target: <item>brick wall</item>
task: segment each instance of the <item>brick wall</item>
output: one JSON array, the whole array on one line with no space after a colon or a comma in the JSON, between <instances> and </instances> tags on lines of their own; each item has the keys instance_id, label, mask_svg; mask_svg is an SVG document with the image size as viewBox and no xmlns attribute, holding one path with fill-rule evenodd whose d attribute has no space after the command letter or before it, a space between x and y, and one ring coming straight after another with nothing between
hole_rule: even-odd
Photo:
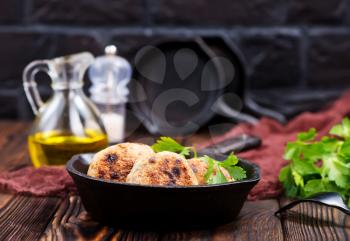
<instances>
[{"instance_id":1,"label":"brick wall","mask_svg":"<svg viewBox=\"0 0 350 241\"><path fill-rule=\"evenodd\" d=\"M249 80L253 88L294 87L292 88L319 87L329 88L347 86L350 81L350 1L342 0L250 0L246 1L238 0L115 0L12 0L0 2L0 97L0 118L28 118L30 111L23 95L21 75L25 65L34 59L50 58L83 50L87 50L97 55L102 54L104 45L113 43L117 45L121 55L127 56L131 61L135 52L142 46L162 37L172 36L176 37L189 36L216 36L225 34L240 47L246 58L252 74Z\"/></svg>"}]
</instances>

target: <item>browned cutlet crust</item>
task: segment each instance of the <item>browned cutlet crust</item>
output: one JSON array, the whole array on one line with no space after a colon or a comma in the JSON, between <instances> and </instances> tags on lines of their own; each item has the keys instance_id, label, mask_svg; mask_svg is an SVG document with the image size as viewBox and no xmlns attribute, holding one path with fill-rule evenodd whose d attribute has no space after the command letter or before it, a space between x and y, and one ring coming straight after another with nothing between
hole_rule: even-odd
<instances>
[{"instance_id":1,"label":"browned cutlet crust","mask_svg":"<svg viewBox=\"0 0 350 241\"><path fill-rule=\"evenodd\" d=\"M172 186L177 185L181 186L198 185L198 182L195 175L189 165L186 159L182 156L178 154L164 151L156 154L147 160L138 161L134 166L131 171L127 178L127 182L138 184L149 185L155 185Z\"/></svg>"},{"instance_id":2,"label":"browned cutlet crust","mask_svg":"<svg viewBox=\"0 0 350 241\"><path fill-rule=\"evenodd\" d=\"M151 148L147 145L136 143L121 143L107 148L95 154L89 168L87 175L98 178L106 179L121 182L125 182L127 176L134 165L134 163L140 160L148 160L151 156L155 154Z\"/></svg>"},{"instance_id":3,"label":"browned cutlet crust","mask_svg":"<svg viewBox=\"0 0 350 241\"><path fill-rule=\"evenodd\" d=\"M207 184L207 183L204 176L205 176L206 173L208 168L208 164L204 161L198 158L193 158L188 160L190 166L195 174L199 184L202 185ZM228 181L233 181L232 177L230 175L227 170L221 167L220 168L220 169ZM214 168L214 175L216 171Z\"/></svg>"}]
</instances>

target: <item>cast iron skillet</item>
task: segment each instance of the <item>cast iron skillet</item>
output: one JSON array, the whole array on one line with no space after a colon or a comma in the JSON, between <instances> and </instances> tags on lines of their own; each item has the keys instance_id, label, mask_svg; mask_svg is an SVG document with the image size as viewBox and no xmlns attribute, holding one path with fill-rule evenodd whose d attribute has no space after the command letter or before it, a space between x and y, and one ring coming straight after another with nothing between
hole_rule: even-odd
<instances>
[{"instance_id":1,"label":"cast iron skillet","mask_svg":"<svg viewBox=\"0 0 350 241\"><path fill-rule=\"evenodd\" d=\"M135 57L133 79L130 84L130 103L134 113L149 131L154 134L169 135L189 134L194 132L217 114L230 118L236 122L243 122L255 123L257 119L240 111L242 103L237 95L243 87L243 81L245 77L245 70L242 57L238 49L231 46L223 54L216 45L226 45L227 40L219 42L213 38L205 40L201 38L188 39L174 39L155 43L151 46L147 46L140 50Z\"/></svg>"},{"instance_id":2,"label":"cast iron skillet","mask_svg":"<svg viewBox=\"0 0 350 241\"><path fill-rule=\"evenodd\" d=\"M66 168L73 179L86 209L94 219L103 223L114 224L125 227L140 228L151 228L155 229L164 228L192 228L207 227L222 224L233 220L239 213L246 199L248 192L256 185L260 178L260 170L258 166L249 162L244 160L240 160L239 165L243 167L247 172L247 179L240 181L216 185L189 186L185 187L175 186L170 187L158 186L149 186L114 182L90 177L86 175L93 154L82 154L73 156L71 160L67 163Z\"/></svg>"}]
</instances>

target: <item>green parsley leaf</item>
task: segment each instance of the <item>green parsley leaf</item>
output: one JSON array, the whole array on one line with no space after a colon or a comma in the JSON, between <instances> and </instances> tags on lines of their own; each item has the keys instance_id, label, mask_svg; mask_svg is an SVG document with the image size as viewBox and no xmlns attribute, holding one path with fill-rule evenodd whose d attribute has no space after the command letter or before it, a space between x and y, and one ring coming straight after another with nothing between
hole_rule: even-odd
<instances>
[{"instance_id":1,"label":"green parsley leaf","mask_svg":"<svg viewBox=\"0 0 350 241\"><path fill-rule=\"evenodd\" d=\"M203 158L202 156L202 160L206 161L208 165L208 168L206 173L204 176L205 179L208 184L218 184L227 182L227 180L225 176L223 174L216 160L208 156L204 156Z\"/></svg>"},{"instance_id":2,"label":"green parsley leaf","mask_svg":"<svg viewBox=\"0 0 350 241\"><path fill-rule=\"evenodd\" d=\"M300 160L294 160L292 166L293 164L293 169L297 172L304 176L307 175L318 174L321 172L311 163Z\"/></svg>"},{"instance_id":3,"label":"green parsley leaf","mask_svg":"<svg viewBox=\"0 0 350 241\"><path fill-rule=\"evenodd\" d=\"M348 176L349 172L349 168L344 164L344 165L333 156L326 158L324 158L323 163L323 176L328 176L329 181L334 181L338 186L344 188L348 187L349 184L350 186L350 176Z\"/></svg>"},{"instance_id":4,"label":"green parsley leaf","mask_svg":"<svg viewBox=\"0 0 350 241\"><path fill-rule=\"evenodd\" d=\"M298 186L304 187L302 186L304 186L304 182L303 178L297 171L293 170L292 171L292 175L294 179L294 183Z\"/></svg>"},{"instance_id":5,"label":"green parsley leaf","mask_svg":"<svg viewBox=\"0 0 350 241\"><path fill-rule=\"evenodd\" d=\"M284 159L289 160L299 159L300 153L300 144L298 143L288 142L286 148L285 147Z\"/></svg>"},{"instance_id":6,"label":"green parsley leaf","mask_svg":"<svg viewBox=\"0 0 350 241\"><path fill-rule=\"evenodd\" d=\"M206 174L205 173L204 177L208 184L214 172L214 170L215 160L211 158L210 157L205 155L205 156L201 158L203 160L207 162L208 166Z\"/></svg>"},{"instance_id":7,"label":"green parsley leaf","mask_svg":"<svg viewBox=\"0 0 350 241\"><path fill-rule=\"evenodd\" d=\"M283 167L280 171L279 176L279 180L280 182L284 182L288 177L290 175L291 167L287 165L288 166Z\"/></svg>"},{"instance_id":8,"label":"green parsley leaf","mask_svg":"<svg viewBox=\"0 0 350 241\"><path fill-rule=\"evenodd\" d=\"M190 154L191 147L187 147L183 146L177 142L173 139L169 137L160 137L160 139L154 144L150 147L156 152L167 151L173 152L186 156Z\"/></svg>"},{"instance_id":9,"label":"green parsley leaf","mask_svg":"<svg viewBox=\"0 0 350 241\"><path fill-rule=\"evenodd\" d=\"M344 118L341 124L336 125L331 129L329 133L337 136L345 138L349 138L350 136L350 120L348 118Z\"/></svg>"},{"instance_id":10,"label":"green parsley leaf","mask_svg":"<svg viewBox=\"0 0 350 241\"><path fill-rule=\"evenodd\" d=\"M219 163L215 163L215 175L213 175L209 178L208 183L209 184L217 184L226 183L227 181L226 177L225 177L220 168L218 164Z\"/></svg>"},{"instance_id":11,"label":"green parsley leaf","mask_svg":"<svg viewBox=\"0 0 350 241\"><path fill-rule=\"evenodd\" d=\"M300 191L299 190L300 188L295 184L291 169L286 169L288 173L285 180L282 182L283 186L285 189L286 195L289 197L296 197Z\"/></svg>"},{"instance_id":12,"label":"green parsley leaf","mask_svg":"<svg viewBox=\"0 0 350 241\"><path fill-rule=\"evenodd\" d=\"M241 180L247 177L244 169L238 166L235 165L237 165L239 161L237 156L234 155L234 153L230 153L230 154L224 161L220 162L219 161L219 165L227 170L232 178L234 179L232 180Z\"/></svg>"},{"instance_id":13,"label":"green parsley leaf","mask_svg":"<svg viewBox=\"0 0 350 241\"><path fill-rule=\"evenodd\" d=\"M339 151L339 155L344 158L347 162L350 162L350 139L347 139L342 145Z\"/></svg>"},{"instance_id":14,"label":"green parsley leaf","mask_svg":"<svg viewBox=\"0 0 350 241\"><path fill-rule=\"evenodd\" d=\"M221 167L227 170L232 178L236 181L241 180L247 177L246 172L242 167L236 166L238 163L238 159L232 152L226 159L220 162L208 156L206 156L202 157L202 160L206 161L208 164L208 169L204 177L208 184L215 184L227 182L226 178L223 174L220 167Z\"/></svg>"},{"instance_id":15,"label":"green parsley leaf","mask_svg":"<svg viewBox=\"0 0 350 241\"><path fill-rule=\"evenodd\" d=\"M238 166L232 166L230 167L225 168L227 167L224 168L230 173L230 174L234 181L235 180L237 181L245 179L247 177L246 172L242 167Z\"/></svg>"},{"instance_id":16,"label":"green parsley leaf","mask_svg":"<svg viewBox=\"0 0 350 241\"><path fill-rule=\"evenodd\" d=\"M306 132L302 132L297 135L297 139L300 141L312 141L316 136L317 135L316 130L315 128L312 128L310 129Z\"/></svg>"},{"instance_id":17,"label":"green parsley leaf","mask_svg":"<svg viewBox=\"0 0 350 241\"><path fill-rule=\"evenodd\" d=\"M320 192L338 192L345 200L346 198L346 193L333 182L331 182L326 178L324 179L314 179L307 182L304 188L304 192L303 197L308 197L308 196L316 194Z\"/></svg>"},{"instance_id":18,"label":"green parsley leaf","mask_svg":"<svg viewBox=\"0 0 350 241\"><path fill-rule=\"evenodd\" d=\"M304 187L304 196L309 196L314 194L318 192L324 192L325 190L325 188L321 179L316 179L308 181Z\"/></svg>"},{"instance_id":19,"label":"green parsley leaf","mask_svg":"<svg viewBox=\"0 0 350 241\"><path fill-rule=\"evenodd\" d=\"M239 160L238 161L238 157L233 154L235 153L230 153L229 155L224 161L220 162L220 165L224 167L231 166L233 166L237 165Z\"/></svg>"}]
</instances>

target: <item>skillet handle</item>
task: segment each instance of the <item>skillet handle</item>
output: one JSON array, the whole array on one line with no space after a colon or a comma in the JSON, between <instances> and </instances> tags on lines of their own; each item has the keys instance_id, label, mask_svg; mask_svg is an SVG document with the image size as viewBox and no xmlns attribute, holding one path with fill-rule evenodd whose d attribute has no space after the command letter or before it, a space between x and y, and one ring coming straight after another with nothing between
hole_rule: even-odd
<instances>
[{"instance_id":1,"label":"skillet handle","mask_svg":"<svg viewBox=\"0 0 350 241\"><path fill-rule=\"evenodd\" d=\"M261 141L258 137L242 134L244 135L242 135L227 139L214 145L200 150L200 152L206 154L210 155L215 154L227 154L231 152L239 152L258 147L261 143Z\"/></svg>"},{"instance_id":2,"label":"skillet handle","mask_svg":"<svg viewBox=\"0 0 350 241\"><path fill-rule=\"evenodd\" d=\"M258 119L252 116L241 112L236 110L228 105L222 97L218 99L215 104L214 107L215 112L219 114L229 118L237 122L246 122L252 124L256 124L258 121Z\"/></svg>"}]
</instances>

